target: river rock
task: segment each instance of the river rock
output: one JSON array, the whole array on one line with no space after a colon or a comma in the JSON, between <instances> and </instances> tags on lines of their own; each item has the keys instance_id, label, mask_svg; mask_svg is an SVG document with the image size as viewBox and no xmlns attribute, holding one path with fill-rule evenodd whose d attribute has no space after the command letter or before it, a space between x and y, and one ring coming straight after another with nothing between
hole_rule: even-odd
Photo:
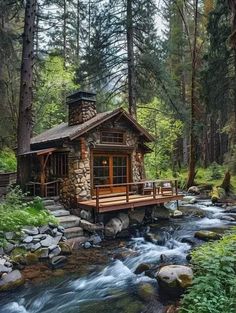
<instances>
[{"instance_id":1,"label":"river rock","mask_svg":"<svg viewBox=\"0 0 236 313\"><path fill-rule=\"evenodd\" d=\"M128 214L123 213L119 213L118 216L119 220L120 219L122 223L122 230L125 229L127 229L129 226L129 218Z\"/></svg>"},{"instance_id":2,"label":"river rock","mask_svg":"<svg viewBox=\"0 0 236 313\"><path fill-rule=\"evenodd\" d=\"M0 249L0 256L4 254L4 250L1 246Z\"/></svg>"},{"instance_id":3,"label":"river rock","mask_svg":"<svg viewBox=\"0 0 236 313\"><path fill-rule=\"evenodd\" d=\"M197 202L197 201L196 197L192 196L185 196L184 195L183 200L184 203L193 204Z\"/></svg>"},{"instance_id":4,"label":"river rock","mask_svg":"<svg viewBox=\"0 0 236 313\"><path fill-rule=\"evenodd\" d=\"M49 226L48 225L44 225L44 226L39 227L39 230L40 234L50 234L51 232L51 230Z\"/></svg>"},{"instance_id":5,"label":"river rock","mask_svg":"<svg viewBox=\"0 0 236 313\"><path fill-rule=\"evenodd\" d=\"M65 228L63 226L59 225L57 229L58 229L58 231L62 233L63 234L64 234Z\"/></svg>"},{"instance_id":6,"label":"river rock","mask_svg":"<svg viewBox=\"0 0 236 313\"><path fill-rule=\"evenodd\" d=\"M61 242L60 241L59 246L61 250L61 254L65 255L69 255L72 254L72 249L70 245L65 242Z\"/></svg>"},{"instance_id":7,"label":"river rock","mask_svg":"<svg viewBox=\"0 0 236 313\"><path fill-rule=\"evenodd\" d=\"M24 279L19 270L15 270L3 276L2 277L0 280L0 291L7 291L12 290L24 284Z\"/></svg>"},{"instance_id":8,"label":"river rock","mask_svg":"<svg viewBox=\"0 0 236 313\"><path fill-rule=\"evenodd\" d=\"M204 230L199 230L201 231L197 231L194 235L194 237L195 237L202 240L206 241L215 240L219 240L221 237L221 235L216 233L212 231Z\"/></svg>"},{"instance_id":9,"label":"river rock","mask_svg":"<svg viewBox=\"0 0 236 313\"><path fill-rule=\"evenodd\" d=\"M51 250L49 254L49 258L51 258L57 256L61 253L61 250L59 246L55 246L54 249ZM49 249L50 251L50 246Z\"/></svg>"},{"instance_id":10,"label":"river rock","mask_svg":"<svg viewBox=\"0 0 236 313\"><path fill-rule=\"evenodd\" d=\"M183 293L183 292L187 287L191 286L193 277L193 272L191 268L187 266L179 265L168 265L163 267L158 271L157 276L158 281L160 288L160 292L164 295L168 294L167 295L171 296L176 297Z\"/></svg>"},{"instance_id":11,"label":"river rock","mask_svg":"<svg viewBox=\"0 0 236 313\"><path fill-rule=\"evenodd\" d=\"M84 248L87 249L91 248L92 246L92 244L88 241L86 241L83 245Z\"/></svg>"},{"instance_id":12,"label":"river rock","mask_svg":"<svg viewBox=\"0 0 236 313\"><path fill-rule=\"evenodd\" d=\"M199 195L200 193L200 191L198 187L196 186L192 186L188 189L188 193L194 194L195 195Z\"/></svg>"},{"instance_id":13,"label":"river rock","mask_svg":"<svg viewBox=\"0 0 236 313\"><path fill-rule=\"evenodd\" d=\"M40 259L44 259L48 258L49 254L49 249L47 248L41 248L38 252L37 250L37 254Z\"/></svg>"},{"instance_id":14,"label":"river rock","mask_svg":"<svg viewBox=\"0 0 236 313\"><path fill-rule=\"evenodd\" d=\"M102 242L102 238L98 235L92 235L91 237L90 235L89 241L92 242L93 245L97 245L101 243Z\"/></svg>"},{"instance_id":15,"label":"river rock","mask_svg":"<svg viewBox=\"0 0 236 313\"><path fill-rule=\"evenodd\" d=\"M7 254L9 254L15 247L15 245L11 243L8 242L4 248L4 252Z\"/></svg>"},{"instance_id":16,"label":"river rock","mask_svg":"<svg viewBox=\"0 0 236 313\"><path fill-rule=\"evenodd\" d=\"M137 208L139 209L131 210L130 209L129 214L130 224L141 224L143 222L145 215L145 209L143 208Z\"/></svg>"},{"instance_id":17,"label":"river rock","mask_svg":"<svg viewBox=\"0 0 236 313\"><path fill-rule=\"evenodd\" d=\"M0 265L0 275L3 273L8 273L12 271L12 269L11 268L6 266L6 264L2 265Z\"/></svg>"},{"instance_id":18,"label":"river rock","mask_svg":"<svg viewBox=\"0 0 236 313\"><path fill-rule=\"evenodd\" d=\"M65 256L54 256L56 257L52 257L50 261L50 265L54 268L59 268L64 266L67 261L67 257Z\"/></svg>"},{"instance_id":19,"label":"river rock","mask_svg":"<svg viewBox=\"0 0 236 313\"><path fill-rule=\"evenodd\" d=\"M220 218L222 220L231 221L235 221L235 218L231 216L225 215L221 215Z\"/></svg>"},{"instance_id":20,"label":"river rock","mask_svg":"<svg viewBox=\"0 0 236 313\"><path fill-rule=\"evenodd\" d=\"M5 234L5 238L8 240L12 240L14 238L15 234L14 232L6 232Z\"/></svg>"},{"instance_id":21,"label":"river rock","mask_svg":"<svg viewBox=\"0 0 236 313\"><path fill-rule=\"evenodd\" d=\"M115 237L117 233L121 231L122 229L122 225L123 225L121 220L119 218L115 217L116 218L112 218L105 226L105 236L110 237Z\"/></svg>"},{"instance_id":22,"label":"river rock","mask_svg":"<svg viewBox=\"0 0 236 313\"><path fill-rule=\"evenodd\" d=\"M31 251L33 251L33 252L37 250L41 247L41 245L38 241L38 243L36 243L31 247Z\"/></svg>"},{"instance_id":23,"label":"river rock","mask_svg":"<svg viewBox=\"0 0 236 313\"><path fill-rule=\"evenodd\" d=\"M139 284L137 289L137 293L140 298L145 301L148 302L156 296L156 291L154 287L149 283L141 283L143 284Z\"/></svg>"},{"instance_id":24,"label":"river rock","mask_svg":"<svg viewBox=\"0 0 236 313\"><path fill-rule=\"evenodd\" d=\"M172 213L172 217L175 218L179 218L183 216L183 214L180 210L176 210Z\"/></svg>"},{"instance_id":25,"label":"river rock","mask_svg":"<svg viewBox=\"0 0 236 313\"><path fill-rule=\"evenodd\" d=\"M166 208L163 206L157 206L153 208L152 213L152 218L157 219L155 218L160 219L169 219L170 217L170 211Z\"/></svg>"},{"instance_id":26,"label":"river rock","mask_svg":"<svg viewBox=\"0 0 236 313\"><path fill-rule=\"evenodd\" d=\"M23 232L31 236L39 234L39 231L37 227L31 226L27 226L22 229L22 231L25 231Z\"/></svg>"},{"instance_id":27,"label":"river rock","mask_svg":"<svg viewBox=\"0 0 236 313\"><path fill-rule=\"evenodd\" d=\"M43 240L41 242L42 247L48 247L52 245L57 245L59 242L62 236L62 233L61 235L56 237L52 237L51 235L47 235L47 237Z\"/></svg>"},{"instance_id":28,"label":"river rock","mask_svg":"<svg viewBox=\"0 0 236 313\"><path fill-rule=\"evenodd\" d=\"M134 274L138 275L141 274L146 271L150 270L150 265L145 263L142 263L138 265L134 272Z\"/></svg>"},{"instance_id":29,"label":"river rock","mask_svg":"<svg viewBox=\"0 0 236 313\"><path fill-rule=\"evenodd\" d=\"M81 219L80 221L80 225L79 226L83 228L85 230L92 233L103 230L104 228L103 224L95 224L90 222L86 220Z\"/></svg>"},{"instance_id":30,"label":"river rock","mask_svg":"<svg viewBox=\"0 0 236 313\"><path fill-rule=\"evenodd\" d=\"M31 243L33 241L33 237L32 236L28 236L24 238L23 241L25 243Z\"/></svg>"},{"instance_id":31,"label":"river rock","mask_svg":"<svg viewBox=\"0 0 236 313\"><path fill-rule=\"evenodd\" d=\"M88 221L92 220L92 212L88 210L81 210L80 215L81 218Z\"/></svg>"}]
</instances>

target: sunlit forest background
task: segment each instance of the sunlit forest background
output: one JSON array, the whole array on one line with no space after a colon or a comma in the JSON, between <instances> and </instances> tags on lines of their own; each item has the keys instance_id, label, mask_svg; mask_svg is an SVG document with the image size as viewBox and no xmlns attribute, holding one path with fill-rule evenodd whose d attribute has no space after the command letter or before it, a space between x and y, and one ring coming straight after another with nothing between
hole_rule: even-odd
<instances>
[{"instance_id":1,"label":"sunlit forest background","mask_svg":"<svg viewBox=\"0 0 236 313\"><path fill-rule=\"evenodd\" d=\"M150 146L153 151L146 159L146 170L148 178L155 178L171 176L178 177L184 181L192 151L195 162L196 176L199 180L220 179L228 168L232 173L236 173L236 49L230 44L231 26L231 14L226 0L201 0L197 1L175 0L140 0L132 1L132 33L134 58L135 96L138 121L155 135L156 141ZM38 0L35 32L35 44L33 106L33 134L37 134L67 119L66 95L78 88L97 91L97 111L110 110L120 106L128 109L128 66L129 60L127 54L127 12L126 1L120 0L66 0ZM22 33L24 25L24 9L21 1L7 1L0 1L0 104L1 108L0 123L0 170L12 170L15 166L13 150L16 146L22 45Z\"/></svg>"}]
</instances>

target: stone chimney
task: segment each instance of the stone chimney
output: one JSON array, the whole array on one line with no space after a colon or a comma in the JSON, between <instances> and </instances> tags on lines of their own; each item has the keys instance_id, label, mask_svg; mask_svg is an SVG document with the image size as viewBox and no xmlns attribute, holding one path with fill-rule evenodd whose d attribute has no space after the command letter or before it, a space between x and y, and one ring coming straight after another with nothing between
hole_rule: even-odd
<instances>
[{"instance_id":1,"label":"stone chimney","mask_svg":"<svg viewBox=\"0 0 236 313\"><path fill-rule=\"evenodd\" d=\"M67 104L69 108L68 121L68 125L71 126L84 123L92 118L97 114L96 107L96 93L84 91L76 91L76 92L72 94L67 97Z\"/></svg>"}]
</instances>

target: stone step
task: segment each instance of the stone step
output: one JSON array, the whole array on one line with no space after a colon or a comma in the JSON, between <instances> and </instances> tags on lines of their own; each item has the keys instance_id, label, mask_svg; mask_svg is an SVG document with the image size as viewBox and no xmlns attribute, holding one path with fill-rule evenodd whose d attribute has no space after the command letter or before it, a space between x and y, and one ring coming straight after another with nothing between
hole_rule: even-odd
<instances>
[{"instance_id":1,"label":"stone step","mask_svg":"<svg viewBox=\"0 0 236 313\"><path fill-rule=\"evenodd\" d=\"M48 206L55 205L55 201L53 200L47 199L46 199L42 200L42 201L44 205L44 206Z\"/></svg>"},{"instance_id":2,"label":"stone step","mask_svg":"<svg viewBox=\"0 0 236 313\"><path fill-rule=\"evenodd\" d=\"M75 227L79 226L80 222L81 219L79 217L72 215L68 215L70 216L65 216L57 217L58 220L61 226L62 226L66 229L67 228Z\"/></svg>"},{"instance_id":3,"label":"stone step","mask_svg":"<svg viewBox=\"0 0 236 313\"><path fill-rule=\"evenodd\" d=\"M83 236L83 229L80 227L69 227L71 228L66 228L65 230L65 234L64 232L66 238L69 239Z\"/></svg>"},{"instance_id":4,"label":"stone step","mask_svg":"<svg viewBox=\"0 0 236 313\"><path fill-rule=\"evenodd\" d=\"M55 204L53 205L49 205L45 206L46 209L50 211L64 210L63 209L65 208L61 205L59 204Z\"/></svg>"},{"instance_id":5,"label":"stone step","mask_svg":"<svg viewBox=\"0 0 236 313\"><path fill-rule=\"evenodd\" d=\"M62 210L59 210L51 211L51 214L55 216L55 217L59 217L66 216L70 215L70 212L66 210L60 209Z\"/></svg>"}]
</instances>

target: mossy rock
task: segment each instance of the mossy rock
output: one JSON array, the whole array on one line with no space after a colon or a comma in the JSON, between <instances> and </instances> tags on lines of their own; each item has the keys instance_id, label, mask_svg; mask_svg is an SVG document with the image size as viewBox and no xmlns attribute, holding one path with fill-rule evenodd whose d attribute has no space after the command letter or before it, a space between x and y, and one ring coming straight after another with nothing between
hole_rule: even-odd
<instances>
[{"instance_id":1,"label":"mossy rock","mask_svg":"<svg viewBox=\"0 0 236 313\"><path fill-rule=\"evenodd\" d=\"M15 270L3 276L0 280L0 292L3 292L13 290L22 285L23 285L25 281L23 277L19 271L17 270Z\"/></svg>"},{"instance_id":2,"label":"mossy rock","mask_svg":"<svg viewBox=\"0 0 236 313\"><path fill-rule=\"evenodd\" d=\"M200 230L195 233L194 237L205 241L216 240L222 239L220 238L223 237L219 234L215 232L206 230Z\"/></svg>"},{"instance_id":3,"label":"mossy rock","mask_svg":"<svg viewBox=\"0 0 236 313\"><path fill-rule=\"evenodd\" d=\"M141 300L148 302L149 301L153 298L154 298L156 294L156 290L155 289L151 284L147 283L143 283L138 286L137 293Z\"/></svg>"},{"instance_id":4,"label":"mossy rock","mask_svg":"<svg viewBox=\"0 0 236 313\"><path fill-rule=\"evenodd\" d=\"M64 242L60 242L59 245L59 246L61 250L61 254L66 255L71 255L72 253L72 249L70 245L68 243Z\"/></svg>"},{"instance_id":5,"label":"mossy rock","mask_svg":"<svg viewBox=\"0 0 236 313\"><path fill-rule=\"evenodd\" d=\"M150 265L145 263L142 263L138 265L134 272L136 275L142 274L144 272L150 270Z\"/></svg>"}]
</instances>

